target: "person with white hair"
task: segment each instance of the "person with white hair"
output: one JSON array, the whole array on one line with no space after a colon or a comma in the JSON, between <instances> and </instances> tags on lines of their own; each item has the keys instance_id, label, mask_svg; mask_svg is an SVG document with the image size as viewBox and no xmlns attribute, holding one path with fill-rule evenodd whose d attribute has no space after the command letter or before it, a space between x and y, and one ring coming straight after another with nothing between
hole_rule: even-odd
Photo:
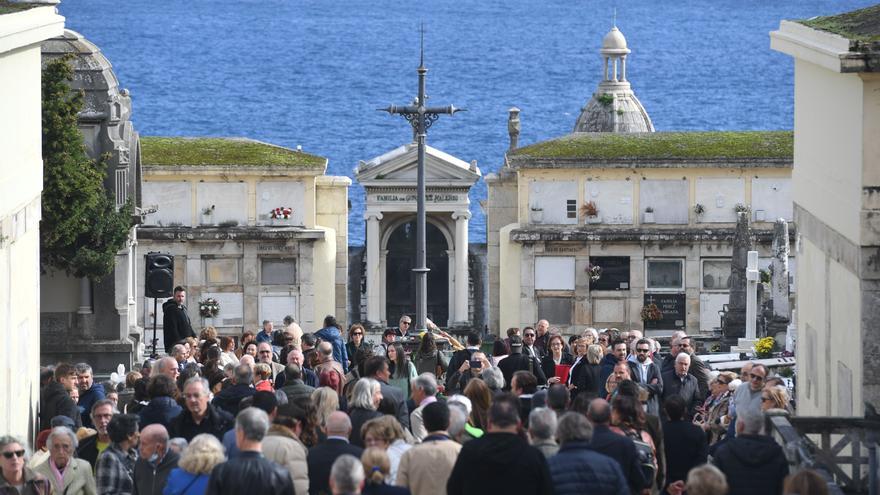
<instances>
[{"instance_id":1,"label":"person with white hair","mask_svg":"<svg viewBox=\"0 0 880 495\"><path fill-rule=\"evenodd\" d=\"M205 495L236 493L254 493L263 495L295 493L291 478L285 469L262 456L262 442L269 429L270 423L268 413L252 406L242 410L236 418L235 429L236 445L240 453L235 459L219 464L212 470Z\"/></svg>"},{"instance_id":2,"label":"person with white hair","mask_svg":"<svg viewBox=\"0 0 880 495\"><path fill-rule=\"evenodd\" d=\"M343 495L360 494L364 484L365 479L365 475L362 463L359 459L349 454L343 454L336 459L333 464L330 471L329 485L334 495Z\"/></svg>"},{"instance_id":3,"label":"person with white hair","mask_svg":"<svg viewBox=\"0 0 880 495\"><path fill-rule=\"evenodd\" d=\"M529 415L528 437L531 445L539 450L548 459L558 452L559 446L555 439L557 424L557 419L556 412L551 409L543 407L539 407L532 410Z\"/></svg>"},{"instance_id":4,"label":"person with white hair","mask_svg":"<svg viewBox=\"0 0 880 495\"><path fill-rule=\"evenodd\" d=\"M687 404L687 408L686 421L692 421L697 409L702 403L699 387L697 380L694 376L688 373L691 362L690 355L685 352L680 352L675 359L674 369L665 371L662 374L663 388L662 395L664 403L667 397L674 395L678 395L682 397Z\"/></svg>"},{"instance_id":5,"label":"person with white hair","mask_svg":"<svg viewBox=\"0 0 880 495\"><path fill-rule=\"evenodd\" d=\"M422 412L427 405L437 401L436 396L438 389L437 379L433 373L427 372L419 375L412 383L412 389L411 398L417 406L410 415L410 423L413 436L419 442L428 435L428 431L424 427L422 419Z\"/></svg>"},{"instance_id":6,"label":"person with white hair","mask_svg":"<svg viewBox=\"0 0 880 495\"><path fill-rule=\"evenodd\" d=\"M169 475L164 493L168 495L201 495L205 493L210 475L214 467L225 460L224 449L219 440L213 435L209 433L202 433L194 437L189 445L182 451L178 466Z\"/></svg>"},{"instance_id":7,"label":"person with white hair","mask_svg":"<svg viewBox=\"0 0 880 495\"><path fill-rule=\"evenodd\" d=\"M0 493L18 493L24 495L39 495L51 493L50 482L41 475L35 473L25 466L27 450L25 448L25 442L13 436L5 435L0 437Z\"/></svg>"},{"instance_id":8,"label":"person with white hair","mask_svg":"<svg viewBox=\"0 0 880 495\"><path fill-rule=\"evenodd\" d=\"M93 495L97 494L96 482L89 462L74 456L78 443L76 435L68 427L54 427L46 440L50 455L48 459L34 468L34 472L49 480L53 491L57 494L78 495Z\"/></svg>"}]
</instances>

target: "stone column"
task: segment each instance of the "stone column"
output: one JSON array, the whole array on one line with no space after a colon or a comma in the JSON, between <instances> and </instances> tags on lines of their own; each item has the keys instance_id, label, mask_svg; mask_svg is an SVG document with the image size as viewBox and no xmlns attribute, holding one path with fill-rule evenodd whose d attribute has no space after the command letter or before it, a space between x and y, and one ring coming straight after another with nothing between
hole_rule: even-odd
<instances>
[{"instance_id":1,"label":"stone column","mask_svg":"<svg viewBox=\"0 0 880 495\"><path fill-rule=\"evenodd\" d=\"M455 313L452 319L455 323L468 324L468 300L469 288L468 265L468 226L471 215L470 211L457 211L452 214L452 218L456 221L455 246L455 276L454 309Z\"/></svg>"},{"instance_id":2,"label":"stone column","mask_svg":"<svg viewBox=\"0 0 880 495\"><path fill-rule=\"evenodd\" d=\"M93 314L92 291L92 284L90 279L86 277L80 278L80 304L77 313L82 315L85 314Z\"/></svg>"},{"instance_id":3,"label":"stone column","mask_svg":"<svg viewBox=\"0 0 880 495\"><path fill-rule=\"evenodd\" d=\"M380 220L384 217L381 213L373 211L366 211L365 216L367 221L366 236L367 257L366 270L367 319L368 323L377 324L381 321L380 309L381 303L380 279L381 275L380 266Z\"/></svg>"}]
</instances>

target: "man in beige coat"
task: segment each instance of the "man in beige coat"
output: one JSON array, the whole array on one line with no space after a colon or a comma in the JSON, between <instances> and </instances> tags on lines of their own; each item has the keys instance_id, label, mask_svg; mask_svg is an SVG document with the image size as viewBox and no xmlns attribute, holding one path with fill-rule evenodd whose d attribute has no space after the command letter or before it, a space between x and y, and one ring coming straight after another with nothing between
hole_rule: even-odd
<instances>
[{"instance_id":1,"label":"man in beige coat","mask_svg":"<svg viewBox=\"0 0 880 495\"><path fill-rule=\"evenodd\" d=\"M87 461L73 457L77 446L77 440L75 435L68 427L54 427L47 440L50 457L33 470L50 481L53 493L71 495L97 495L96 483L91 466Z\"/></svg>"},{"instance_id":2,"label":"man in beige coat","mask_svg":"<svg viewBox=\"0 0 880 495\"><path fill-rule=\"evenodd\" d=\"M411 448L403 454L399 466L396 482L398 486L406 487L413 493L421 495L445 495L447 482L462 446L451 439L446 431L449 425L450 412L446 403L438 401L426 405L422 411L422 422L429 433L421 443Z\"/></svg>"},{"instance_id":3,"label":"man in beige coat","mask_svg":"<svg viewBox=\"0 0 880 495\"><path fill-rule=\"evenodd\" d=\"M273 423L270 428L262 443L262 452L264 457L287 469L289 473L297 494L309 494L309 482L307 458L307 449L298 437L299 432L281 424ZM291 403L279 408L279 415L289 417L293 414L290 411ZM296 429L301 429L298 423Z\"/></svg>"}]
</instances>

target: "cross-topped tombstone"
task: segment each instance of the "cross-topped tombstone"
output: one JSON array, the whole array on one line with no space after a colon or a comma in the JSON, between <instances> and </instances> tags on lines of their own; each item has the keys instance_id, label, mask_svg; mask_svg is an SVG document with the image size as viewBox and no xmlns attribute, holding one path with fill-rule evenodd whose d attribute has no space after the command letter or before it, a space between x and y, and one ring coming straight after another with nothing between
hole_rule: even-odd
<instances>
[{"instance_id":1,"label":"cross-topped tombstone","mask_svg":"<svg viewBox=\"0 0 880 495\"><path fill-rule=\"evenodd\" d=\"M417 69L418 77L418 95L412 104L404 106L392 105L379 111L385 111L393 115L402 115L412 126L417 140L418 154L417 177L416 263L412 271L415 273L416 291L416 307L415 330L422 331L427 329L426 321L427 315L427 274L429 270L426 265L426 245L425 234L426 222L425 199L425 152L427 129L443 114L451 115L462 110L451 105L444 107L426 107L427 96L425 92L427 69L424 65L424 32L422 29L420 56L420 64Z\"/></svg>"}]
</instances>

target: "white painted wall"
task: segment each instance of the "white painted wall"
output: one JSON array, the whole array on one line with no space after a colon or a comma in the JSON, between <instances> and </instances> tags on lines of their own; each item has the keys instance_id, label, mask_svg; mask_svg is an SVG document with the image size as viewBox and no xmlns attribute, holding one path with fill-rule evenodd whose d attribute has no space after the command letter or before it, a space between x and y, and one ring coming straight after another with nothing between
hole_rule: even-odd
<instances>
[{"instance_id":1,"label":"white painted wall","mask_svg":"<svg viewBox=\"0 0 880 495\"><path fill-rule=\"evenodd\" d=\"M305 187L302 181L266 181L256 183L257 225L266 225L271 224L270 215L271 210L278 207L291 207L293 211L290 221L288 220L291 225L304 225L304 205L307 201L305 197Z\"/></svg>"},{"instance_id":2,"label":"white painted wall","mask_svg":"<svg viewBox=\"0 0 880 495\"><path fill-rule=\"evenodd\" d=\"M640 187L640 208L642 212L649 206L654 208L654 216L656 224L687 224L689 215L689 191L688 180L642 180Z\"/></svg>"},{"instance_id":3,"label":"white painted wall","mask_svg":"<svg viewBox=\"0 0 880 495\"><path fill-rule=\"evenodd\" d=\"M142 185L142 203L145 208L156 205L159 210L145 216L145 225L160 225L167 226L171 224L179 224L183 226L191 226L193 221L192 202L192 184L187 181L144 181ZM198 216L196 216L196 224L198 224Z\"/></svg>"},{"instance_id":4,"label":"white painted wall","mask_svg":"<svg viewBox=\"0 0 880 495\"><path fill-rule=\"evenodd\" d=\"M0 15L0 347L0 432L21 436L29 445L36 434L37 403L39 399L40 300L39 223L41 216L40 194L42 189L41 70L40 42L62 34L64 18L55 13L54 5L12 14Z\"/></svg>"},{"instance_id":5,"label":"white painted wall","mask_svg":"<svg viewBox=\"0 0 880 495\"><path fill-rule=\"evenodd\" d=\"M577 214L574 218L568 218L566 206L568 200L578 201L578 181L534 181L529 183L529 208L539 207L543 209L543 224L578 224Z\"/></svg>"},{"instance_id":6,"label":"white painted wall","mask_svg":"<svg viewBox=\"0 0 880 495\"><path fill-rule=\"evenodd\" d=\"M709 178L701 177L696 180L695 189L695 202L704 206L705 212L697 219L703 223L736 223L736 214L733 207L737 204L746 204L745 195L745 181L740 178Z\"/></svg>"},{"instance_id":7,"label":"white painted wall","mask_svg":"<svg viewBox=\"0 0 880 495\"><path fill-rule=\"evenodd\" d=\"M218 224L227 221L236 221L241 225L246 225L248 218L248 188L247 183L241 182L228 183L222 182L204 182L197 185L197 214L201 214L204 209L213 205L212 223Z\"/></svg>"},{"instance_id":8,"label":"white painted wall","mask_svg":"<svg viewBox=\"0 0 880 495\"><path fill-rule=\"evenodd\" d=\"M764 221L773 222L780 217L788 221L793 221L792 184L791 179L783 178L753 178L752 183L752 203L753 219L759 221L759 210L764 212Z\"/></svg>"},{"instance_id":9,"label":"white painted wall","mask_svg":"<svg viewBox=\"0 0 880 495\"><path fill-rule=\"evenodd\" d=\"M794 187L793 201L852 241L859 243L859 212L861 208L862 136L862 84L858 74L838 74L801 60L795 60L795 138L793 179Z\"/></svg>"},{"instance_id":10,"label":"white painted wall","mask_svg":"<svg viewBox=\"0 0 880 495\"><path fill-rule=\"evenodd\" d=\"M555 256L535 256L535 290L575 290L575 257Z\"/></svg>"},{"instance_id":11,"label":"white painted wall","mask_svg":"<svg viewBox=\"0 0 880 495\"><path fill-rule=\"evenodd\" d=\"M522 263L522 244L510 240L511 231L520 227L520 224L514 223L503 227L499 231L499 263L500 267L498 288L499 292L499 331L504 332L507 328L520 326L520 297L522 286L520 267Z\"/></svg>"},{"instance_id":12,"label":"white painted wall","mask_svg":"<svg viewBox=\"0 0 880 495\"><path fill-rule=\"evenodd\" d=\"M609 224L633 224L633 182L626 180L591 180L585 182L585 188L584 203L591 201L596 203L602 223Z\"/></svg>"}]
</instances>

